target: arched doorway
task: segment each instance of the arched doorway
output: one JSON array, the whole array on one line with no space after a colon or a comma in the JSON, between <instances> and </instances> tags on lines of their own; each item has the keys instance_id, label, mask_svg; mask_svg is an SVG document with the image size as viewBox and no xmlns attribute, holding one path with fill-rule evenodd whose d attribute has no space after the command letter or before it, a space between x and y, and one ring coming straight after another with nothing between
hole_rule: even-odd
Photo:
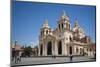
<instances>
[{"instance_id":1,"label":"arched doorway","mask_svg":"<svg viewBox=\"0 0 100 67\"><path fill-rule=\"evenodd\" d=\"M49 43L48 41L47 48L47 55L52 55L52 45L51 40Z\"/></svg>"},{"instance_id":2,"label":"arched doorway","mask_svg":"<svg viewBox=\"0 0 100 67\"><path fill-rule=\"evenodd\" d=\"M72 46L70 46L69 49L69 53L71 56L72 52Z\"/></svg>"},{"instance_id":3,"label":"arched doorway","mask_svg":"<svg viewBox=\"0 0 100 67\"><path fill-rule=\"evenodd\" d=\"M58 43L58 53L59 55L62 54L62 42L60 40Z\"/></svg>"},{"instance_id":4,"label":"arched doorway","mask_svg":"<svg viewBox=\"0 0 100 67\"><path fill-rule=\"evenodd\" d=\"M40 55L42 55L43 51L43 47L44 46L40 45Z\"/></svg>"}]
</instances>

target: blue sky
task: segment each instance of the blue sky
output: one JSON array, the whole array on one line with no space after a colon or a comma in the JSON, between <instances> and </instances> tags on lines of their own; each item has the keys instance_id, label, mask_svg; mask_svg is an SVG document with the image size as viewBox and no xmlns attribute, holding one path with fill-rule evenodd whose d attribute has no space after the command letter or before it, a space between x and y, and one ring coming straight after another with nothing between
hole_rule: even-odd
<instances>
[{"instance_id":1,"label":"blue sky","mask_svg":"<svg viewBox=\"0 0 100 67\"><path fill-rule=\"evenodd\" d=\"M96 21L95 16L96 11L95 6L85 6L73 5L57 4L53 4L39 3L29 2L25 2L13 1L12 6L12 21L11 25L12 25L11 31L12 29L11 36L11 41L14 42L16 40L20 43L24 45L25 44L31 45L29 44L33 43L37 43L38 42L40 29L42 26L45 20L48 19L49 25L52 29L55 29L57 26L57 22L61 16L63 11L64 10L65 10L67 15L69 16L71 25L71 27L72 29L76 18L78 19L79 23L79 24L83 29L84 30L86 35L90 36L92 39L93 40L95 41L95 22L96 24L95 19Z\"/></svg>"}]
</instances>

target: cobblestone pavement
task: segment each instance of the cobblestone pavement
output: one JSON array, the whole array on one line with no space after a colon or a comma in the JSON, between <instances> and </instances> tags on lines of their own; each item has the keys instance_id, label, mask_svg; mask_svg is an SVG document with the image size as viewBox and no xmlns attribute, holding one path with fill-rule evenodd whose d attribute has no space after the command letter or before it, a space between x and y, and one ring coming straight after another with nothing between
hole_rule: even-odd
<instances>
[{"instance_id":1,"label":"cobblestone pavement","mask_svg":"<svg viewBox=\"0 0 100 67\"><path fill-rule=\"evenodd\" d=\"M54 63L68 63L72 62L70 63L75 62L79 62L90 61L94 61L96 60L92 58L94 57L84 57L80 56L82 57L73 57L72 61L71 62L69 57L58 57L54 58L50 57L41 57L27 58L23 58L22 57L21 62L17 63L11 62L11 65L14 66L19 66L22 65L20 66L27 65L32 65L43 64L47 64L51 63L49 64Z\"/></svg>"}]
</instances>

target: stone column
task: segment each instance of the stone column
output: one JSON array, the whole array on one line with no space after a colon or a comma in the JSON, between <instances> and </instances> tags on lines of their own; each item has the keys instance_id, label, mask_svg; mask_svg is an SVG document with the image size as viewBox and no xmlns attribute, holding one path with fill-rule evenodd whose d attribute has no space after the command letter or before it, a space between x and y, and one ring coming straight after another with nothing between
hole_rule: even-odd
<instances>
[{"instance_id":1,"label":"stone column","mask_svg":"<svg viewBox=\"0 0 100 67\"><path fill-rule=\"evenodd\" d=\"M45 44L43 44L43 54L41 55L45 56Z\"/></svg>"},{"instance_id":2,"label":"stone column","mask_svg":"<svg viewBox=\"0 0 100 67\"><path fill-rule=\"evenodd\" d=\"M80 47L78 48L79 50L79 56L80 54Z\"/></svg>"},{"instance_id":3,"label":"stone column","mask_svg":"<svg viewBox=\"0 0 100 67\"><path fill-rule=\"evenodd\" d=\"M76 54L75 49L76 49L74 45L72 47L72 52L74 56Z\"/></svg>"},{"instance_id":4,"label":"stone column","mask_svg":"<svg viewBox=\"0 0 100 67\"><path fill-rule=\"evenodd\" d=\"M54 55L54 44L52 40L52 55Z\"/></svg>"},{"instance_id":5,"label":"stone column","mask_svg":"<svg viewBox=\"0 0 100 67\"><path fill-rule=\"evenodd\" d=\"M64 44L64 54L66 57L67 53L67 47L65 42Z\"/></svg>"},{"instance_id":6,"label":"stone column","mask_svg":"<svg viewBox=\"0 0 100 67\"><path fill-rule=\"evenodd\" d=\"M69 53L68 44L66 44L66 53L67 51L66 55L68 56Z\"/></svg>"},{"instance_id":7,"label":"stone column","mask_svg":"<svg viewBox=\"0 0 100 67\"><path fill-rule=\"evenodd\" d=\"M57 57L58 53L58 44L56 40L54 46L55 44L55 54Z\"/></svg>"},{"instance_id":8,"label":"stone column","mask_svg":"<svg viewBox=\"0 0 100 67\"><path fill-rule=\"evenodd\" d=\"M44 47L46 48L44 48L45 50L45 56L47 56L47 45L46 43Z\"/></svg>"},{"instance_id":9,"label":"stone column","mask_svg":"<svg viewBox=\"0 0 100 67\"><path fill-rule=\"evenodd\" d=\"M62 55L66 54L65 53L65 46L63 40L62 40L61 44L62 42Z\"/></svg>"},{"instance_id":10,"label":"stone column","mask_svg":"<svg viewBox=\"0 0 100 67\"><path fill-rule=\"evenodd\" d=\"M73 49L74 47L74 53L76 56L76 45L74 45Z\"/></svg>"},{"instance_id":11,"label":"stone column","mask_svg":"<svg viewBox=\"0 0 100 67\"><path fill-rule=\"evenodd\" d=\"M67 43L67 55L69 55L69 45Z\"/></svg>"}]
</instances>

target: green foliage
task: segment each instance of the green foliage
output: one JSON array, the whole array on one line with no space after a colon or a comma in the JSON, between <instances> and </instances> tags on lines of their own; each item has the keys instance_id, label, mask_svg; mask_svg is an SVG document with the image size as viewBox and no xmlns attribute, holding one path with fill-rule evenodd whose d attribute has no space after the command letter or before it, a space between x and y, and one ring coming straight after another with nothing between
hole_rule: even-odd
<instances>
[{"instance_id":1,"label":"green foliage","mask_svg":"<svg viewBox=\"0 0 100 67\"><path fill-rule=\"evenodd\" d=\"M31 57L29 56L32 54L32 50L31 46L27 46L29 47L25 47L24 50L25 56Z\"/></svg>"},{"instance_id":2,"label":"green foliage","mask_svg":"<svg viewBox=\"0 0 100 67\"><path fill-rule=\"evenodd\" d=\"M33 47L35 48L39 49L38 48L37 44L36 46Z\"/></svg>"}]
</instances>

